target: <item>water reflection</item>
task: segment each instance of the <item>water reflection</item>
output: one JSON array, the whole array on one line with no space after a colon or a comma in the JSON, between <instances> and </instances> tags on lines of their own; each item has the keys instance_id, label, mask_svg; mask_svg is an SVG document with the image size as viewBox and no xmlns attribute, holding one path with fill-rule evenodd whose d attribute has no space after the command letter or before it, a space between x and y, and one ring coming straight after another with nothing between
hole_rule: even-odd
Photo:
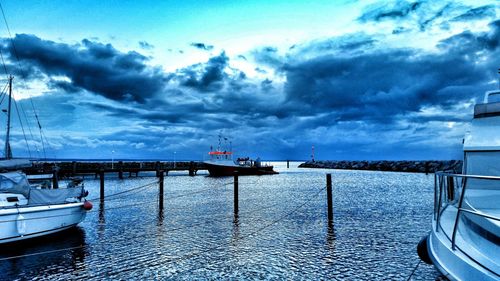
<instances>
[{"instance_id":1,"label":"water reflection","mask_svg":"<svg viewBox=\"0 0 500 281\"><path fill-rule=\"evenodd\" d=\"M241 178L240 201L243 213L234 212L232 179L178 176L165 178L171 196L165 198L165 210L158 209L158 190L155 185L115 197L95 206L81 225L86 231L86 237L80 237L81 242L87 244L84 248L0 262L0 280L22 279L68 280L73 279L100 280L107 278L116 280L167 279L180 280L215 279L254 279L405 280L418 260L414 249L420 238L431 226L427 215L432 212L432 179L419 174L411 174L341 171L333 173L334 184L343 187L336 189L336 206L335 221L329 224L324 211L325 207L324 196L311 196L324 184L324 171L289 169L279 175ZM152 178L133 178L122 181L109 180L107 192L111 194L150 183ZM433 280L435 273L432 268L421 265L413 280ZM90 180L86 185L91 194L99 194L100 180ZM68 237L53 239L46 250L57 250Z\"/></svg>"},{"instance_id":2,"label":"water reflection","mask_svg":"<svg viewBox=\"0 0 500 281\"><path fill-rule=\"evenodd\" d=\"M326 243L328 250L332 252L334 251L335 241L335 237L334 226L332 221L329 221L327 226L326 239Z\"/></svg>"},{"instance_id":3,"label":"water reflection","mask_svg":"<svg viewBox=\"0 0 500 281\"><path fill-rule=\"evenodd\" d=\"M84 259L88 255L85 238L85 231L79 227L71 227L73 228L50 235L47 235L22 241L5 244L0 247L0 259L6 259L0 262L0 270L2 278L13 279L21 274L28 272L47 272L49 268L55 268L59 266L76 269L77 267L81 268L85 266Z\"/></svg>"},{"instance_id":4,"label":"water reflection","mask_svg":"<svg viewBox=\"0 0 500 281\"><path fill-rule=\"evenodd\" d=\"M105 215L105 206L104 201L100 201L99 205L98 214L98 223L97 227L99 239L103 239L104 238L104 234L106 222Z\"/></svg>"},{"instance_id":5,"label":"water reflection","mask_svg":"<svg viewBox=\"0 0 500 281\"><path fill-rule=\"evenodd\" d=\"M234 243L238 241L240 238L240 229L239 217L238 212L235 212L233 218L232 238L232 240L233 244Z\"/></svg>"},{"instance_id":6,"label":"water reflection","mask_svg":"<svg viewBox=\"0 0 500 281\"><path fill-rule=\"evenodd\" d=\"M157 226L162 226L164 222L164 210L163 208L159 208L158 211L157 222Z\"/></svg>"}]
</instances>

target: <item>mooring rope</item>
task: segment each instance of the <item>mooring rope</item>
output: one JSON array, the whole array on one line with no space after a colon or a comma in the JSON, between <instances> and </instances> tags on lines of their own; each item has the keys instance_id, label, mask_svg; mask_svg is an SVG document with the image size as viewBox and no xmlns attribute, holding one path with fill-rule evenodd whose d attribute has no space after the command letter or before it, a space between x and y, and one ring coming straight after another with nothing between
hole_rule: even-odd
<instances>
[{"instance_id":1,"label":"mooring rope","mask_svg":"<svg viewBox=\"0 0 500 281\"><path fill-rule=\"evenodd\" d=\"M217 249L223 246L231 245L235 240L240 241L247 238L255 235L263 231L273 225L283 220L287 217L291 215L303 207L311 201L324 190L326 189L326 187L322 188L309 199L291 211L285 214L279 218L269 223L246 235L241 236L234 239L228 242L219 244L214 247L209 248L201 251L195 252L182 256L178 258L171 259L168 261L180 261L188 259Z\"/></svg>"},{"instance_id":2,"label":"mooring rope","mask_svg":"<svg viewBox=\"0 0 500 281\"><path fill-rule=\"evenodd\" d=\"M321 193L327 187L323 187L308 200L302 204L286 214L266 225L252 232L247 235L237 238L236 240L240 240L254 235L283 220L285 218L289 216L294 213L307 204L311 202L313 198ZM0 258L0 261L15 259L59 252L79 249L84 248L91 245L79 245L81 246L69 247L65 248L46 251L37 252L28 254ZM206 250L195 253L191 253L174 260L182 260L190 258L216 249L222 246L225 246L235 241L234 240L228 243L219 244L216 246ZM180 227L166 230L162 233L168 233L193 227L199 225L206 224L206 221L196 223L188 226ZM261 210L270 208L275 206L277 204L273 204L259 209L240 213L241 214L253 213ZM134 237L127 237L123 239L116 239L116 241L110 241L113 242L119 242L124 240L128 240L141 237L144 237L144 233L141 234ZM105 211L120 208L129 207L132 205L128 205L109 209L105 209ZM229 218L235 215L224 215L223 218Z\"/></svg>"},{"instance_id":3,"label":"mooring rope","mask_svg":"<svg viewBox=\"0 0 500 281\"><path fill-rule=\"evenodd\" d=\"M407 279L407 281L411 280L412 277L416 271L419 266L421 262L420 258L417 264L414 268L411 273Z\"/></svg>"},{"instance_id":4,"label":"mooring rope","mask_svg":"<svg viewBox=\"0 0 500 281\"><path fill-rule=\"evenodd\" d=\"M126 194L126 193L141 189L142 188L149 186L160 183L158 182L160 181L155 181L153 182L152 182L139 186L125 190L113 194L107 195L106 194L104 200L105 202L107 198L112 197L118 196L122 194ZM98 197L96 197L94 198L88 200L96 200L101 199Z\"/></svg>"},{"instance_id":5,"label":"mooring rope","mask_svg":"<svg viewBox=\"0 0 500 281\"><path fill-rule=\"evenodd\" d=\"M61 249L51 250L33 253L7 257L3 258L0 258L0 261L2 261L14 259L27 257L31 256L35 256L45 254L55 253L58 252L71 250L80 249L85 247L85 245L79 245L81 246L70 247Z\"/></svg>"}]
</instances>

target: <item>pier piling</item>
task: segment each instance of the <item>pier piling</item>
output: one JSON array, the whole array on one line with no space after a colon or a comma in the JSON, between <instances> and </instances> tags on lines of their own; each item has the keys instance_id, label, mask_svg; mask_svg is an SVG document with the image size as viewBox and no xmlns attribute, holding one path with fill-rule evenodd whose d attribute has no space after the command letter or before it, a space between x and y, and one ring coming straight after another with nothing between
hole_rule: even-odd
<instances>
[{"instance_id":1,"label":"pier piling","mask_svg":"<svg viewBox=\"0 0 500 281\"><path fill-rule=\"evenodd\" d=\"M235 171L234 176L234 213L237 214L238 212L238 175Z\"/></svg>"},{"instance_id":2,"label":"pier piling","mask_svg":"<svg viewBox=\"0 0 500 281\"><path fill-rule=\"evenodd\" d=\"M104 201L104 169L102 169L99 171L100 183L100 200L103 201Z\"/></svg>"},{"instance_id":3,"label":"pier piling","mask_svg":"<svg viewBox=\"0 0 500 281\"><path fill-rule=\"evenodd\" d=\"M119 174L119 179L123 179L123 162L121 161L118 162L119 173L118 176Z\"/></svg>"},{"instance_id":4,"label":"pier piling","mask_svg":"<svg viewBox=\"0 0 500 281\"><path fill-rule=\"evenodd\" d=\"M55 167L53 169L53 178L52 176L53 183L53 187L54 189L58 189L59 185L58 187L58 169L59 168Z\"/></svg>"},{"instance_id":5,"label":"pier piling","mask_svg":"<svg viewBox=\"0 0 500 281\"><path fill-rule=\"evenodd\" d=\"M164 171L162 170L160 170L158 175L159 179L159 209L161 210L163 209L164 201Z\"/></svg>"},{"instance_id":6,"label":"pier piling","mask_svg":"<svg viewBox=\"0 0 500 281\"><path fill-rule=\"evenodd\" d=\"M327 184L326 183L327 191L327 197L328 215L328 222L330 225L333 221L333 214L332 189L332 185L331 174L326 174L326 178Z\"/></svg>"}]
</instances>

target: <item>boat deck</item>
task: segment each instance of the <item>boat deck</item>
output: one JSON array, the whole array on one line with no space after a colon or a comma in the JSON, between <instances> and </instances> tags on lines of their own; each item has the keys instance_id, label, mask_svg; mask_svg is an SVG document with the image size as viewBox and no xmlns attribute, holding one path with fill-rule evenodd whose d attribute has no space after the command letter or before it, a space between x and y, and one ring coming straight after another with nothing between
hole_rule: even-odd
<instances>
[{"instance_id":1,"label":"boat deck","mask_svg":"<svg viewBox=\"0 0 500 281\"><path fill-rule=\"evenodd\" d=\"M457 254L465 257L471 261L481 266L496 275L500 275L500 261L499 257L500 249L500 238L499 234L500 228L500 223L495 220L475 215L471 213L463 212L459 221L455 239L455 243ZM455 222L457 215L457 208L450 204L442 213L440 220L440 228L451 244ZM481 209L482 213L487 214L490 216L500 217L500 209Z\"/></svg>"}]
</instances>

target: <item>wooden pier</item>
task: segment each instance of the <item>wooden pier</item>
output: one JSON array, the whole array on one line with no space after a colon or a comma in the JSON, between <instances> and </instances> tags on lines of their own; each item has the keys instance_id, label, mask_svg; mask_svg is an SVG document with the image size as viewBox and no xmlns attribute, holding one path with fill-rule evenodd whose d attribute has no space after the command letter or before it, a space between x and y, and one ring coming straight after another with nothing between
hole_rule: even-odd
<instances>
[{"instance_id":1,"label":"wooden pier","mask_svg":"<svg viewBox=\"0 0 500 281\"><path fill-rule=\"evenodd\" d=\"M178 162L164 161L126 161L104 162L76 161L64 161L46 162L41 161L37 162L33 162L33 166L22 170L29 175L54 174L61 178L85 175L93 175L97 176L103 173L117 173L121 180L127 173L129 177L133 176L137 176L142 172L156 172L156 177L161 173L167 175L171 171L188 171L190 176L195 176L199 170L207 170L206 166L201 162L187 161Z\"/></svg>"}]
</instances>

